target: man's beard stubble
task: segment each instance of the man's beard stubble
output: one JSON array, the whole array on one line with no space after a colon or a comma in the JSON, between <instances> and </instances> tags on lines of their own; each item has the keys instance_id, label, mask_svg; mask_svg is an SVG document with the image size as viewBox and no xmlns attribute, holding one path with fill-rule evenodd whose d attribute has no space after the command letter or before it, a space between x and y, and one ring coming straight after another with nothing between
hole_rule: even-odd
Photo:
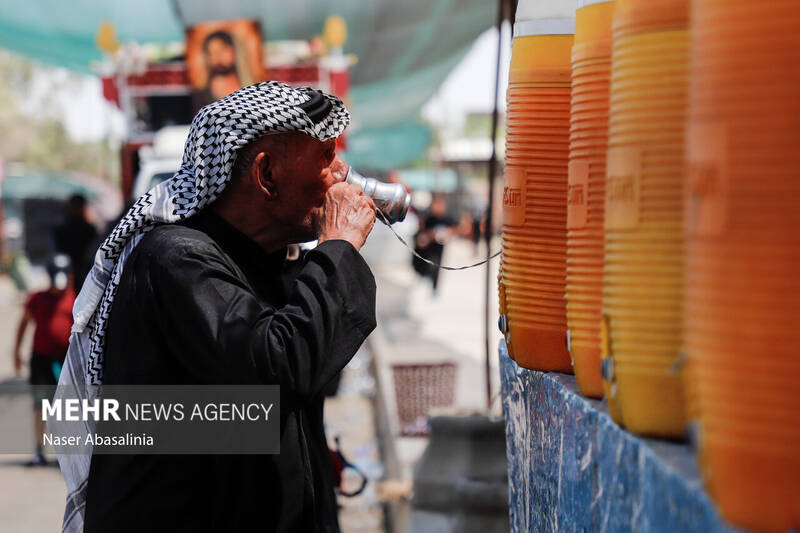
<instances>
[{"instance_id":1,"label":"man's beard stubble","mask_svg":"<svg viewBox=\"0 0 800 533\"><path fill-rule=\"evenodd\" d=\"M310 229L309 234L311 237L307 240L314 240L318 239L322 231L323 211L322 207L314 207L309 216L309 222L308 226Z\"/></svg>"}]
</instances>

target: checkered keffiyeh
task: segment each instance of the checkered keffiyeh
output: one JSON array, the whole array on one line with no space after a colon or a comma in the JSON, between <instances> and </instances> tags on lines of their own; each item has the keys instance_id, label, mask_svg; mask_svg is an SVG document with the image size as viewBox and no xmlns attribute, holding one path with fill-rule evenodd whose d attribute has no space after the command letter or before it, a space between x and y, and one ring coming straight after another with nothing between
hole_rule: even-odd
<instances>
[{"instance_id":1,"label":"checkered keffiyeh","mask_svg":"<svg viewBox=\"0 0 800 533\"><path fill-rule=\"evenodd\" d=\"M82 287L73 309L74 322L68 352L58 386L75 392L82 398L92 400L98 397L103 378L103 355L108 317L127 258L146 233L159 224L173 223L186 219L210 204L219 197L229 180L239 149L268 133L302 132L321 141L338 137L349 124L349 114L339 99L307 87L294 88L278 82L271 81L245 87L201 109L192 122L181 166L172 178L156 186L137 200L120 221L97 251L93 267ZM59 454L59 463L66 482L68 493L63 526L63 532L78 533L83 531L86 492L91 454L81 455ZM94 423L86 423L86 434L93 432Z\"/></svg>"}]
</instances>

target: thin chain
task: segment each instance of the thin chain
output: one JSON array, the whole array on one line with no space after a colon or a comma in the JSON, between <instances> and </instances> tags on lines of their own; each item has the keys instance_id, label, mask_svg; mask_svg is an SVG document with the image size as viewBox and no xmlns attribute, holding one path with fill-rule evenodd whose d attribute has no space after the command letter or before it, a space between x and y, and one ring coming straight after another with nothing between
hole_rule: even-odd
<instances>
[{"instance_id":1,"label":"thin chain","mask_svg":"<svg viewBox=\"0 0 800 533\"><path fill-rule=\"evenodd\" d=\"M482 261L467 266L453 267L445 266L434 262L424 257L415 251L394 229L383 212L379 210L376 210L377 215L381 217L388 227L401 243L411 251L413 255L426 263L441 269L453 271L465 270L471 268L483 265L501 254L501 250Z\"/></svg>"}]
</instances>

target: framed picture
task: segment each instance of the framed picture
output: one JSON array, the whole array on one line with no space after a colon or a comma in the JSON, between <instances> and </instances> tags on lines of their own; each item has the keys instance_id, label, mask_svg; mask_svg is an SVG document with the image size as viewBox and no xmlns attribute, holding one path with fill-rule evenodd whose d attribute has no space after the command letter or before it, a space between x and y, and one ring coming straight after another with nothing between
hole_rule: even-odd
<instances>
[{"instance_id":1,"label":"framed picture","mask_svg":"<svg viewBox=\"0 0 800 533\"><path fill-rule=\"evenodd\" d=\"M224 97L241 87L265 80L266 76L262 54L262 37L259 22L252 20L231 20L233 21L204 22L188 29L186 39L186 60L188 77L194 93L193 98L195 109Z\"/></svg>"}]
</instances>

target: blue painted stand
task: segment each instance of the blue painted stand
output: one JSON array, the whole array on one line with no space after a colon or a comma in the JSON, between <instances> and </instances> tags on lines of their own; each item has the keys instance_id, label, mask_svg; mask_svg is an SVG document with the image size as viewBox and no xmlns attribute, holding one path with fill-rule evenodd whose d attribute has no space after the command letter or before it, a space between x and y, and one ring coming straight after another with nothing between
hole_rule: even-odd
<instances>
[{"instance_id":1,"label":"blue painted stand","mask_svg":"<svg viewBox=\"0 0 800 533\"><path fill-rule=\"evenodd\" d=\"M506 426L510 505L511 532L682 532L715 533L737 531L723 523L713 504L703 490L692 452L687 444L635 437L617 426L610 417L604 402L580 396L573 376L557 373L544 373L520 368L508 355L505 345L501 340L499 352L502 389Z\"/></svg>"}]
</instances>

